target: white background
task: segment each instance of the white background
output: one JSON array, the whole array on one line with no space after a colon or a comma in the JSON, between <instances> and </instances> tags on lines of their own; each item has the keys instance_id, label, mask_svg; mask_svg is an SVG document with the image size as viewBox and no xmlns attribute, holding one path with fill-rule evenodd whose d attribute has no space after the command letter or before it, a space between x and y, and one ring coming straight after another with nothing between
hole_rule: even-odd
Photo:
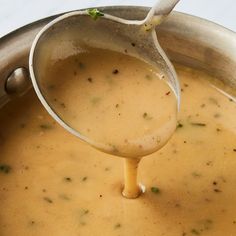
<instances>
[{"instance_id":1,"label":"white background","mask_svg":"<svg viewBox=\"0 0 236 236\"><path fill-rule=\"evenodd\" d=\"M123 1L119 0L104 0L98 1L90 0L0 0L0 37L17 28L26 24L44 17L59 13L65 12L65 11L97 6L114 5L131 5L152 6L155 2L155 0L127 0ZM181 0L176 9L176 10L198 16L208 19L224 26L232 30L236 31L236 0Z\"/></svg>"}]
</instances>

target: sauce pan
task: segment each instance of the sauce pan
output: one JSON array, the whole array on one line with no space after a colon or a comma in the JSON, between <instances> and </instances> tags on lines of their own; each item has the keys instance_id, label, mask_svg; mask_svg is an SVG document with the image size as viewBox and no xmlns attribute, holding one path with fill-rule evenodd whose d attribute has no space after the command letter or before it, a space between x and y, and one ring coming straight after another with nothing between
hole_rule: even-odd
<instances>
[{"instance_id":1,"label":"sauce pan","mask_svg":"<svg viewBox=\"0 0 236 236\"><path fill-rule=\"evenodd\" d=\"M216 77L224 83L236 89L236 37L235 33L221 26L203 19L189 15L177 12L173 12L168 18L157 30L157 35L161 45L169 57L173 62L179 63L197 69L203 70ZM55 15L35 22L21 28L1 38L0 39L0 56L1 60L0 67L0 108L8 102L8 101L24 94L31 88L31 83L28 71L28 58L31 45L37 33L49 22L59 16ZM128 19L143 19L149 10L149 8L134 6L114 6L112 7L103 7L99 8L100 11Z\"/></svg>"}]
</instances>

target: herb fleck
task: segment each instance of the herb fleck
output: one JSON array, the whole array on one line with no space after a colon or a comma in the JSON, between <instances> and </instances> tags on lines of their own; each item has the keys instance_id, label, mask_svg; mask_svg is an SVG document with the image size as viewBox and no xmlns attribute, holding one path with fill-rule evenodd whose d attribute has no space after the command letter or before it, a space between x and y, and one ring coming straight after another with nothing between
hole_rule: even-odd
<instances>
[{"instance_id":1,"label":"herb fleck","mask_svg":"<svg viewBox=\"0 0 236 236\"><path fill-rule=\"evenodd\" d=\"M193 126L198 126L203 127L207 125L204 123L194 122L189 123Z\"/></svg>"},{"instance_id":2,"label":"herb fleck","mask_svg":"<svg viewBox=\"0 0 236 236\"><path fill-rule=\"evenodd\" d=\"M112 148L111 152L115 154L118 154L119 152L118 148L114 145L112 144L107 144ZM120 114L120 113L119 112L119 114Z\"/></svg>"},{"instance_id":3,"label":"herb fleck","mask_svg":"<svg viewBox=\"0 0 236 236\"><path fill-rule=\"evenodd\" d=\"M194 177L198 177L197 178L202 176L200 173L196 172L192 172L192 176Z\"/></svg>"},{"instance_id":4,"label":"herb fleck","mask_svg":"<svg viewBox=\"0 0 236 236\"><path fill-rule=\"evenodd\" d=\"M112 74L118 74L119 72L119 70L118 69L114 69L112 72Z\"/></svg>"},{"instance_id":5,"label":"herb fleck","mask_svg":"<svg viewBox=\"0 0 236 236\"><path fill-rule=\"evenodd\" d=\"M0 167L0 172L5 173L3 174L7 174L12 170L11 166L5 164L1 164Z\"/></svg>"},{"instance_id":6,"label":"herb fleck","mask_svg":"<svg viewBox=\"0 0 236 236\"><path fill-rule=\"evenodd\" d=\"M49 85L48 88L48 89L52 90L55 89L55 85L51 84L53 85Z\"/></svg>"},{"instance_id":7,"label":"herb fleck","mask_svg":"<svg viewBox=\"0 0 236 236\"><path fill-rule=\"evenodd\" d=\"M183 124L179 122L178 123L176 127L178 129L183 127Z\"/></svg>"},{"instance_id":8,"label":"herb fleck","mask_svg":"<svg viewBox=\"0 0 236 236\"><path fill-rule=\"evenodd\" d=\"M66 108L66 107L65 103L60 103L60 105L62 108Z\"/></svg>"},{"instance_id":9,"label":"herb fleck","mask_svg":"<svg viewBox=\"0 0 236 236\"><path fill-rule=\"evenodd\" d=\"M151 192L156 193L154 194L159 194L160 193L160 189L157 187L151 187Z\"/></svg>"},{"instance_id":10,"label":"herb fleck","mask_svg":"<svg viewBox=\"0 0 236 236\"><path fill-rule=\"evenodd\" d=\"M200 235L200 232L197 230L196 229L192 229L191 232L191 233L196 235Z\"/></svg>"},{"instance_id":11,"label":"herb fleck","mask_svg":"<svg viewBox=\"0 0 236 236\"><path fill-rule=\"evenodd\" d=\"M68 182L72 182L72 179L69 177L64 177L64 181Z\"/></svg>"},{"instance_id":12,"label":"herb fleck","mask_svg":"<svg viewBox=\"0 0 236 236\"><path fill-rule=\"evenodd\" d=\"M216 98L212 97L208 97L210 98L208 99L210 103L213 103L211 104L218 106L216 107L220 107L220 106Z\"/></svg>"},{"instance_id":13,"label":"herb fleck","mask_svg":"<svg viewBox=\"0 0 236 236\"><path fill-rule=\"evenodd\" d=\"M52 129L52 125L48 124L41 124L39 127L42 129L47 130Z\"/></svg>"},{"instance_id":14,"label":"herb fleck","mask_svg":"<svg viewBox=\"0 0 236 236\"><path fill-rule=\"evenodd\" d=\"M214 189L214 192L218 193L223 192L219 189Z\"/></svg>"},{"instance_id":15,"label":"herb fleck","mask_svg":"<svg viewBox=\"0 0 236 236\"><path fill-rule=\"evenodd\" d=\"M87 181L88 177L86 176L82 178L83 183L84 182Z\"/></svg>"},{"instance_id":16,"label":"herb fleck","mask_svg":"<svg viewBox=\"0 0 236 236\"><path fill-rule=\"evenodd\" d=\"M91 99L91 103L95 105L99 103L101 101L101 97L94 97Z\"/></svg>"},{"instance_id":17,"label":"herb fleck","mask_svg":"<svg viewBox=\"0 0 236 236\"><path fill-rule=\"evenodd\" d=\"M35 221L30 221L30 225L34 225L35 223Z\"/></svg>"},{"instance_id":18,"label":"herb fleck","mask_svg":"<svg viewBox=\"0 0 236 236\"><path fill-rule=\"evenodd\" d=\"M136 45L133 41L131 44L134 48Z\"/></svg>"},{"instance_id":19,"label":"herb fleck","mask_svg":"<svg viewBox=\"0 0 236 236\"><path fill-rule=\"evenodd\" d=\"M146 113L142 113L144 114L142 115L144 119L149 120L153 119L152 118L149 114L148 116L148 113L144 112Z\"/></svg>"},{"instance_id":20,"label":"herb fleck","mask_svg":"<svg viewBox=\"0 0 236 236\"><path fill-rule=\"evenodd\" d=\"M64 194L60 194L59 197L60 199L68 201L71 199L67 196L69 195Z\"/></svg>"},{"instance_id":21,"label":"herb fleck","mask_svg":"<svg viewBox=\"0 0 236 236\"><path fill-rule=\"evenodd\" d=\"M93 20L97 20L99 17L104 16L104 13L101 12L97 9L88 9L87 12L91 17Z\"/></svg>"},{"instance_id":22,"label":"herb fleck","mask_svg":"<svg viewBox=\"0 0 236 236\"><path fill-rule=\"evenodd\" d=\"M53 203L52 199L51 199L48 197L44 197L43 199L47 202L51 204Z\"/></svg>"},{"instance_id":23,"label":"herb fleck","mask_svg":"<svg viewBox=\"0 0 236 236\"><path fill-rule=\"evenodd\" d=\"M118 224L115 224L114 229L116 229L121 228L121 224L120 223L116 223Z\"/></svg>"},{"instance_id":24,"label":"herb fleck","mask_svg":"<svg viewBox=\"0 0 236 236\"><path fill-rule=\"evenodd\" d=\"M215 113L214 116L214 118L218 118L222 115L219 113Z\"/></svg>"},{"instance_id":25,"label":"herb fleck","mask_svg":"<svg viewBox=\"0 0 236 236\"><path fill-rule=\"evenodd\" d=\"M82 209L81 214L81 216L84 216L88 214L89 212L89 210L87 209Z\"/></svg>"},{"instance_id":26,"label":"herb fleck","mask_svg":"<svg viewBox=\"0 0 236 236\"><path fill-rule=\"evenodd\" d=\"M81 62L79 62L79 67L80 69L84 69L85 68L85 64Z\"/></svg>"},{"instance_id":27,"label":"herb fleck","mask_svg":"<svg viewBox=\"0 0 236 236\"><path fill-rule=\"evenodd\" d=\"M169 91L165 93L167 94L166 95L168 96L171 92Z\"/></svg>"},{"instance_id":28,"label":"herb fleck","mask_svg":"<svg viewBox=\"0 0 236 236\"><path fill-rule=\"evenodd\" d=\"M147 74L145 77L145 79L149 80L149 81L153 79L153 77L152 76Z\"/></svg>"},{"instance_id":29,"label":"herb fleck","mask_svg":"<svg viewBox=\"0 0 236 236\"><path fill-rule=\"evenodd\" d=\"M94 80L90 77L86 80L88 80L88 82L92 83L93 81Z\"/></svg>"}]
</instances>

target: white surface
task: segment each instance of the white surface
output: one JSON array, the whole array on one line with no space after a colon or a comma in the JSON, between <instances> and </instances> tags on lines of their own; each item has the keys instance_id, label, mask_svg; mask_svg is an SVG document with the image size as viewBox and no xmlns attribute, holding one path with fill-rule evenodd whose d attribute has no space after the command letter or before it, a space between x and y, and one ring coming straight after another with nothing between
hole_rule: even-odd
<instances>
[{"instance_id":1,"label":"white surface","mask_svg":"<svg viewBox=\"0 0 236 236\"><path fill-rule=\"evenodd\" d=\"M123 1L119 0L102 0L98 1L90 0L92 1L84 0L0 0L0 37L17 28L26 24L44 17L67 11L90 7L98 6L113 5L131 5L152 6L155 2L155 0L127 0ZM236 6L236 0L181 0L176 9L176 10L205 18L215 22L224 26L232 30L236 31L236 16L235 12Z\"/></svg>"}]
</instances>

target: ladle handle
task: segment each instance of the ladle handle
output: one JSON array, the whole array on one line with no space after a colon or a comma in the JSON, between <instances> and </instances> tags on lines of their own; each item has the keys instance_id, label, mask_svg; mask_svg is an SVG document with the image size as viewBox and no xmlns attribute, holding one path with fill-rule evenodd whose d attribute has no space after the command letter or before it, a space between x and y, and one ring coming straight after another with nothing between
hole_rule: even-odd
<instances>
[{"instance_id":1,"label":"ladle handle","mask_svg":"<svg viewBox=\"0 0 236 236\"><path fill-rule=\"evenodd\" d=\"M162 16L164 17L168 15L173 9L180 0L158 0L154 6L151 9L145 19L144 22L150 22L154 16Z\"/></svg>"}]
</instances>

